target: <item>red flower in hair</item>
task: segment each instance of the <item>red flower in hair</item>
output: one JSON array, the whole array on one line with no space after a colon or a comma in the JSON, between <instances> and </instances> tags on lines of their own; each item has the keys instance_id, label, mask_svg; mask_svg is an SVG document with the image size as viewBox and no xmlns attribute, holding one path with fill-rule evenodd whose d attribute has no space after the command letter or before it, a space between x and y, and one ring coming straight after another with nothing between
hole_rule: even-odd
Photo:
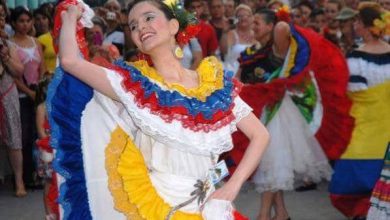
<instances>
[{"instance_id":1,"label":"red flower in hair","mask_svg":"<svg viewBox=\"0 0 390 220\"><path fill-rule=\"evenodd\" d=\"M289 23L291 18L288 6L287 5L283 5L283 6L277 9L276 11L276 15L278 19L278 21L283 21Z\"/></svg>"}]
</instances>

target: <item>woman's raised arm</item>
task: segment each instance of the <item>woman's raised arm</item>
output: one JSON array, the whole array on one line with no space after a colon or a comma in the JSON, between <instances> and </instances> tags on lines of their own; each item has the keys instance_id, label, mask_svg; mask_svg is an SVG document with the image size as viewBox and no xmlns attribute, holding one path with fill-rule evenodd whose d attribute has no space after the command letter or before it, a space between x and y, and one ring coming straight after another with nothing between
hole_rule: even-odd
<instances>
[{"instance_id":1,"label":"woman's raised arm","mask_svg":"<svg viewBox=\"0 0 390 220\"><path fill-rule=\"evenodd\" d=\"M118 100L118 98L115 93L109 81L103 68L99 66L82 59L79 55L78 47L76 39L76 29L77 21L81 14L80 9L76 6L70 6L67 11L61 14L62 21L62 27L59 39L59 54L61 66L68 72L87 84L96 90L113 99Z\"/></svg>"}]
</instances>

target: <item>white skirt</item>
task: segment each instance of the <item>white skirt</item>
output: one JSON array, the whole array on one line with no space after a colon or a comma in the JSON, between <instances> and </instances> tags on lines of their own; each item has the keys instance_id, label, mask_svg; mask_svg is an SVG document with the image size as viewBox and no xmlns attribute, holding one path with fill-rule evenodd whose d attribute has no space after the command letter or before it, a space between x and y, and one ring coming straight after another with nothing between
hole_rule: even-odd
<instances>
[{"instance_id":1,"label":"white skirt","mask_svg":"<svg viewBox=\"0 0 390 220\"><path fill-rule=\"evenodd\" d=\"M327 158L323 150L311 131L310 127L288 94L283 99L280 108L273 118L269 123L267 127L269 131L271 138L269 145L253 178L257 191L262 192L267 191L290 190L294 189L294 183L305 181L310 181L315 183L319 182L323 179L330 180L332 171Z\"/></svg>"}]
</instances>

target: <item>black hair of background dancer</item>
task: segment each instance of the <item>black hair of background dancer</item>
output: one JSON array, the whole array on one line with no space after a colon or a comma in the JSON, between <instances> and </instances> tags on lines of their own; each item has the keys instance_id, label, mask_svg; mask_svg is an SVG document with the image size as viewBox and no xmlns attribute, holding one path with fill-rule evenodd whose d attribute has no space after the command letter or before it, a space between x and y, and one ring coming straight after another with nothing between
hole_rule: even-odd
<instances>
[{"instance_id":1,"label":"black hair of background dancer","mask_svg":"<svg viewBox=\"0 0 390 220\"><path fill-rule=\"evenodd\" d=\"M258 14L263 16L264 20L267 24L273 23L274 25L276 24L278 20L276 14L273 10L267 9L261 9L257 11L256 10L255 14Z\"/></svg>"}]
</instances>

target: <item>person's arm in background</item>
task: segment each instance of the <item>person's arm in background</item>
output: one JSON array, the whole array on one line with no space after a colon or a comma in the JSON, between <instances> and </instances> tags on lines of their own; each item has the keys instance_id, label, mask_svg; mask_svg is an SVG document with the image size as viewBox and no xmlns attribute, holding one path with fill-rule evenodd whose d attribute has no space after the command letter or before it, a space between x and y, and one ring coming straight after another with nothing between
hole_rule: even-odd
<instances>
[{"instance_id":1,"label":"person's arm in background","mask_svg":"<svg viewBox=\"0 0 390 220\"><path fill-rule=\"evenodd\" d=\"M291 32L289 24L285 22L279 22L275 25L274 30L273 37L274 41L273 48L275 55L279 57L284 58L287 54L290 44L290 42Z\"/></svg>"},{"instance_id":2,"label":"person's arm in background","mask_svg":"<svg viewBox=\"0 0 390 220\"><path fill-rule=\"evenodd\" d=\"M16 48L10 44L8 44L3 39L3 46L0 51L0 57L3 62L4 67L7 67L11 75L15 77L20 77L23 75L24 67L18 56L16 52Z\"/></svg>"}]
</instances>

